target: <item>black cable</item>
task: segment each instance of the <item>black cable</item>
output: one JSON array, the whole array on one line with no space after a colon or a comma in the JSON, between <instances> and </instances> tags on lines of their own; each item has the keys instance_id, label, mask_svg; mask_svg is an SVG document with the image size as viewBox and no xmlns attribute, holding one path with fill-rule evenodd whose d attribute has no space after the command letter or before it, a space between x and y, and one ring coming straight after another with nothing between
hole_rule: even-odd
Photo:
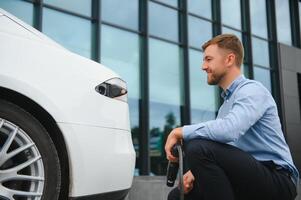
<instances>
[{"instance_id":1,"label":"black cable","mask_svg":"<svg viewBox=\"0 0 301 200\"><path fill-rule=\"evenodd\" d=\"M179 177L180 181L179 179L180 191L180 200L184 200L184 186L183 181L184 183L183 178L183 154L182 150L181 145L177 145L177 147L179 158L179 175L180 179Z\"/></svg>"}]
</instances>

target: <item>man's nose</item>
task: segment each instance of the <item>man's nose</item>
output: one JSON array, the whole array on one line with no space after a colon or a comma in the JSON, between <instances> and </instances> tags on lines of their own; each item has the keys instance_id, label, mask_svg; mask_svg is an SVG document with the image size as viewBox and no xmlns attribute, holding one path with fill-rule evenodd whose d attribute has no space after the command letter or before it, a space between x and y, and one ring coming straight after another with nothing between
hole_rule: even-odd
<instances>
[{"instance_id":1,"label":"man's nose","mask_svg":"<svg viewBox=\"0 0 301 200\"><path fill-rule=\"evenodd\" d=\"M206 69L207 71L208 67L204 62L201 66L201 69L205 71Z\"/></svg>"}]
</instances>

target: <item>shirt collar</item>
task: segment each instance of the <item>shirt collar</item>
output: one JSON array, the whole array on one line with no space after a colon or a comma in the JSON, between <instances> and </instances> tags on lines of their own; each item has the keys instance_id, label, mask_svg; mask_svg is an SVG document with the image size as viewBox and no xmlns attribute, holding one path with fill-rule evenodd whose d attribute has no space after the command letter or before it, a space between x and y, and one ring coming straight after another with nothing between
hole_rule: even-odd
<instances>
[{"instance_id":1,"label":"shirt collar","mask_svg":"<svg viewBox=\"0 0 301 200\"><path fill-rule=\"evenodd\" d=\"M221 93L221 96L224 100L229 99L232 94L239 84L245 80L246 78L245 79L244 75L239 75L228 87L226 90Z\"/></svg>"}]
</instances>

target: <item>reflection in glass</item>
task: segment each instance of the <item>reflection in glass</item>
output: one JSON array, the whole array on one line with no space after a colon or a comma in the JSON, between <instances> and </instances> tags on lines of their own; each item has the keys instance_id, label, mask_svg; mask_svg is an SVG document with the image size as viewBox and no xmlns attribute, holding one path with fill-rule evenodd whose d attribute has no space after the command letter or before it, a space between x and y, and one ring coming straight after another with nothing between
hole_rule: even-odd
<instances>
[{"instance_id":1,"label":"reflection in glass","mask_svg":"<svg viewBox=\"0 0 301 200\"><path fill-rule=\"evenodd\" d=\"M156 0L158 1L172 6L177 7L178 7L178 0Z\"/></svg>"},{"instance_id":2,"label":"reflection in glass","mask_svg":"<svg viewBox=\"0 0 301 200\"><path fill-rule=\"evenodd\" d=\"M212 25L211 23L200 19L192 16L189 16L188 30L189 34L189 45L197 48L201 48L202 45L207 41L212 38Z\"/></svg>"},{"instance_id":3,"label":"reflection in glass","mask_svg":"<svg viewBox=\"0 0 301 200\"><path fill-rule=\"evenodd\" d=\"M23 1L17 0L1 0L0 3L0 8L1 8L10 13L14 15L25 22L30 25L33 25L33 5L34 4Z\"/></svg>"},{"instance_id":4,"label":"reflection in glass","mask_svg":"<svg viewBox=\"0 0 301 200\"><path fill-rule=\"evenodd\" d=\"M91 0L87 1L88 0L71 0L73 1L67 0L43 0L43 3L47 4L64 9L80 14L88 16L91 16Z\"/></svg>"},{"instance_id":5,"label":"reflection in glass","mask_svg":"<svg viewBox=\"0 0 301 200\"><path fill-rule=\"evenodd\" d=\"M253 70L254 76L254 80L256 80L260 82L271 92L271 79L270 70L261 68L254 66Z\"/></svg>"},{"instance_id":6,"label":"reflection in glass","mask_svg":"<svg viewBox=\"0 0 301 200\"><path fill-rule=\"evenodd\" d=\"M178 46L168 43L163 42L153 39L150 40L149 71L151 79L150 84L150 97L152 101L161 102L167 103L175 105L180 105L180 95L179 91L180 83L180 51Z\"/></svg>"},{"instance_id":7,"label":"reflection in glass","mask_svg":"<svg viewBox=\"0 0 301 200\"><path fill-rule=\"evenodd\" d=\"M289 10L289 1L287 0L277 0L275 1L276 7L276 11L277 29L277 35L278 41L286 44L291 45L292 44L291 33L290 15Z\"/></svg>"},{"instance_id":8,"label":"reflection in glass","mask_svg":"<svg viewBox=\"0 0 301 200\"><path fill-rule=\"evenodd\" d=\"M177 42L179 40L178 27L178 15L177 11L167 7L151 2L149 4L149 31L150 35L152 35L175 41Z\"/></svg>"},{"instance_id":9,"label":"reflection in glass","mask_svg":"<svg viewBox=\"0 0 301 200\"><path fill-rule=\"evenodd\" d=\"M268 42L264 40L259 39L254 37L252 37L252 49L253 59L253 63L259 65L266 67L270 67L269 60L269 53Z\"/></svg>"},{"instance_id":10,"label":"reflection in glass","mask_svg":"<svg viewBox=\"0 0 301 200\"><path fill-rule=\"evenodd\" d=\"M91 54L91 25L90 21L84 19L59 12L49 9L45 8L43 11L44 16L43 17L43 32L51 38L58 42L63 46L72 51L88 58L90 58Z\"/></svg>"},{"instance_id":11,"label":"reflection in glass","mask_svg":"<svg viewBox=\"0 0 301 200\"><path fill-rule=\"evenodd\" d=\"M136 30L138 30L138 1L136 0L102 0L101 5L102 20L113 23L118 25Z\"/></svg>"},{"instance_id":12,"label":"reflection in glass","mask_svg":"<svg viewBox=\"0 0 301 200\"><path fill-rule=\"evenodd\" d=\"M189 0L188 2L187 0L188 8L188 12L193 13L200 16L210 19L212 18L211 10L212 10L211 0Z\"/></svg>"},{"instance_id":13,"label":"reflection in glass","mask_svg":"<svg viewBox=\"0 0 301 200\"><path fill-rule=\"evenodd\" d=\"M150 144L151 166L152 173L159 175L165 175L167 162L164 150L164 146L167 136L171 130L180 124L180 54L180 50L177 45L171 44L153 39L150 39L149 59L150 95Z\"/></svg>"},{"instance_id":14,"label":"reflection in glass","mask_svg":"<svg viewBox=\"0 0 301 200\"><path fill-rule=\"evenodd\" d=\"M251 26L252 34L265 38L267 38L267 20L266 5L266 1L260 0L251 0L250 3L250 8L251 22Z\"/></svg>"},{"instance_id":15,"label":"reflection in glass","mask_svg":"<svg viewBox=\"0 0 301 200\"><path fill-rule=\"evenodd\" d=\"M202 71L201 67L203 58L203 53L195 50L190 50L189 55L189 60L190 68L189 66L190 80L190 88L191 110L191 120L192 124L198 123L210 120L215 119L216 116L216 112L218 108L218 98L217 96L218 90L217 86L211 86L207 84L207 76L205 71Z\"/></svg>"},{"instance_id":16,"label":"reflection in glass","mask_svg":"<svg viewBox=\"0 0 301 200\"><path fill-rule=\"evenodd\" d=\"M224 24L238 29L241 30L241 23L240 0L225 0L227 1L222 0L221 3L221 13L222 17L221 17L223 25Z\"/></svg>"},{"instance_id":17,"label":"reflection in glass","mask_svg":"<svg viewBox=\"0 0 301 200\"><path fill-rule=\"evenodd\" d=\"M224 34L228 33L226 34L233 34L237 36L240 40L241 42L242 40L242 33L238 31L228 28L223 26L222 29L222 33Z\"/></svg>"}]
</instances>

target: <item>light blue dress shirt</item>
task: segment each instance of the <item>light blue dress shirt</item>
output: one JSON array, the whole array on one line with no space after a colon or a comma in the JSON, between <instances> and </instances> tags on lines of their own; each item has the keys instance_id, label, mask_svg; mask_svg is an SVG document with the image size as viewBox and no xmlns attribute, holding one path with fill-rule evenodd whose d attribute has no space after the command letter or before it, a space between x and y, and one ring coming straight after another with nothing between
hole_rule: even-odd
<instances>
[{"instance_id":1,"label":"light blue dress shirt","mask_svg":"<svg viewBox=\"0 0 301 200\"><path fill-rule=\"evenodd\" d=\"M233 145L249 153L259 161L268 161L272 160L276 164L288 169L292 174L292 179L296 186L299 180L299 174L293 162L290 151L284 137L281 127L276 104L269 91L260 83L256 81L247 79L243 75L239 75L222 94L224 101L218 112L217 120L213 120L183 127L183 136L184 140L188 140L199 137Z\"/></svg>"}]
</instances>

